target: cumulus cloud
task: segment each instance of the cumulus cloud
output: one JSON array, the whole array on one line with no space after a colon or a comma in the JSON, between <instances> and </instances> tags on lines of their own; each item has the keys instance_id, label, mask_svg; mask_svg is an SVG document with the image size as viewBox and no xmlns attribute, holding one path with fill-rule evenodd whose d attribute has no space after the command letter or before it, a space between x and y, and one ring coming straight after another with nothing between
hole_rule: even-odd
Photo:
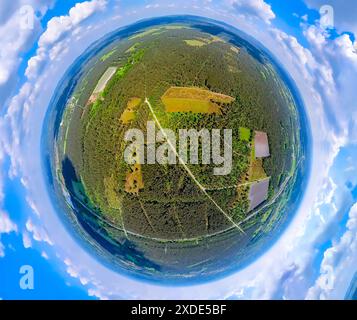
<instances>
[{"instance_id":1,"label":"cumulus cloud","mask_svg":"<svg viewBox=\"0 0 357 320\"><path fill-rule=\"evenodd\" d=\"M17 177L24 166L23 160L22 145L23 136L28 135L28 130L30 126L28 116L31 106L33 106L39 92L43 86L36 76L32 84L30 80L24 84L16 95L12 99L4 116L0 118L0 168L5 158L8 154L11 163L9 174L10 178ZM79 28L80 23L93 14L95 11L102 10L106 4L106 0L94 0L76 4L70 11L68 15L51 19L43 36L40 37L39 47L35 57L30 60L27 70L30 74L36 64L44 63L47 58L55 59L58 54L64 52L65 48L61 44L61 39L75 28ZM0 35L2 39L2 45L0 49L0 76L9 74L14 69L18 66L17 55L25 51L27 47L23 45L25 39L30 44L28 40L31 34L35 38L34 30L28 29L23 30L16 24L18 22L17 15L12 18L7 20L6 25L0 25ZM26 231L23 236L23 242L25 249L33 245L29 234L32 234L33 239L37 241L43 241L51 245L53 244L45 229L35 224L30 218L26 223ZM35 6L32 8L40 10L43 15L53 1L40 0L32 4L32 1L26 3ZM26 201L34 213L39 217L40 214L36 204L30 197L26 197ZM4 197L3 186L3 178L2 171L0 173L0 208L2 205L2 201ZM26 188L29 188L28 180L25 176L21 176L21 180ZM2 257L4 253L4 247L0 242L0 253ZM3 228L5 221L7 229L10 225L8 220L3 219ZM35 20L35 32L39 22ZM1 78L0 80L0 102L1 98ZM18 6L13 13L18 14ZM11 225L14 229L16 225ZM22 1L17 4L21 5ZM51 47L51 40L53 44Z\"/></svg>"},{"instance_id":2,"label":"cumulus cloud","mask_svg":"<svg viewBox=\"0 0 357 320\"><path fill-rule=\"evenodd\" d=\"M0 239L1 241L1 235L4 234L8 234L12 232L17 232L18 229L16 224L11 221L7 213L0 210ZM5 249L4 245L0 242L0 257L4 257L5 255Z\"/></svg>"},{"instance_id":3,"label":"cumulus cloud","mask_svg":"<svg viewBox=\"0 0 357 320\"><path fill-rule=\"evenodd\" d=\"M238 14L243 15L247 17L255 17L262 20L263 21L268 24L271 24L271 20L275 19L275 15L271 8L271 6L262 0L233 0L232 5L238 13Z\"/></svg>"},{"instance_id":4,"label":"cumulus cloud","mask_svg":"<svg viewBox=\"0 0 357 320\"><path fill-rule=\"evenodd\" d=\"M45 260L49 260L49 258L48 254L44 251L43 252L42 250L41 255Z\"/></svg>"},{"instance_id":5,"label":"cumulus cloud","mask_svg":"<svg viewBox=\"0 0 357 320\"><path fill-rule=\"evenodd\" d=\"M0 25L2 25L12 18L14 13L24 6L31 6L35 10L38 15L44 15L49 7L53 4L54 0L13 0L11 1L3 1L0 10Z\"/></svg>"},{"instance_id":6,"label":"cumulus cloud","mask_svg":"<svg viewBox=\"0 0 357 320\"><path fill-rule=\"evenodd\" d=\"M53 243L50 238L46 230L42 227L34 223L31 218L29 218L26 223L26 230L30 233L31 233L34 240L40 242L44 242L50 245L53 245Z\"/></svg>"},{"instance_id":7,"label":"cumulus cloud","mask_svg":"<svg viewBox=\"0 0 357 320\"><path fill-rule=\"evenodd\" d=\"M80 23L91 15L95 12L99 10L103 10L106 4L106 0L92 0L94 1L89 1L78 3L70 9L69 14L65 16L55 17L48 22L46 31L42 34L39 40L39 47L46 47L50 46L59 40L63 35L72 30Z\"/></svg>"},{"instance_id":8,"label":"cumulus cloud","mask_svg":"<svg viewBox=\"0 0 357 320\"><path fill-rule=\"evenodd\" d=\"M40 217L40 213L37 207L37 206L32 199L28 196L26 197L26 201L29 206L35 214L39 217Z\"/></svg>"},{"instance_id":9,"label":"cumulus cloud","mask_svg":"<svg viewBox=\"0 0 357 320\"><path fill-rule=\"evenodd\" d=\"M310 288L307 295L307 298L312 299L326 299L331 298L331 294L332 294L337 285L338 279L346 273L346 270L351 270L351 264L354 269L357 261L357 204L355 204L350 211L348 221L346 225L347 229L346 231L338 241L324 252L323 258L320 269L320 275L317 279L313 287Z\"/></svg>"},{"instance_id":10,"label":"cumulus cloud","mask_svg":"<svg viewBox=\"0 0 357 320\"><path fill-rule=\"evenodd\" d=\"M54 0L17 0L15 1L7 1L1 4L0 13L0 36L2 44L0 48L0 105L4 104L7 96L15 87L18 77L16 71L22 60L22 54L32 47L41 31L41 26L36 15L41 15L45 13L52 4ZM25 23L30 22L27 27ZM33 23L27 19L33 20Z\"/></svg>"},{"instance_id":11,"label":"cumulus cloud","mask_svg":"<svg viewBox=\"0 0 357 320\"><path fill-rule=\"evenodd\" d=\"M31 248L32 246L32 242L31 237L27 231L23 231L22 233L23 245L25 249Z\"/></svg>"},{"instance_id":12,"label":"cumulus cloud","mask_svg":"<svg viewBox=\"0 0 357 320\"><path fill-rule=\"evenodd\" d=\"M327 114L331 123L335 122L337 111L339 115L338 119L340 123L337 129L338 133L348 135L351 143L353 140L357 141L348 131L356 124L357 103L355 97L355 89L354 82L357 72L357 55L354 51L354 46L349 36L345 35L338 36L335 40L331 40L323 29L313 25L306 28L304 33L311 46L310 50L312 51L320 66L318 73L319 78L318 89L321 91L325 90L326 92L324 103ZM328 88L325 84L329 84Z\"/></svg>"},{"instance_id":13,"label":"cumulus cloud","mask_svg":"<svg viewBox=\"0 0 357 320\"><path fill-rule=\"evenodd\" d=\"M17 227L10 219L7 213L0 211L0 235L1 233L5 233L7 234L14 231L17 231Z\"/></svg>"},{"instance_id":14,"label":"cumulus cloud","mask_svg":"<svg viewBox=\"0 0 357 320\"><path fill-rule=\"evenodd\" d=\"M104 8L106 4L106 0L93 0L76 4L69 12L67 16L55 17L48 22L47 28L39 40L39 45L35 56L28 61L28 66L26 70L26 74L32 81L25 82L16 95L12 97L5 115L0 118L0 165L6 155L10 156L11 165L9 174L11 178L19 175L18 169L23 167L22 145L21 140L27 135L30 126L28 116L30 110L30 106L33 106L39 92L41 92L44 85L37 76L39 72L49 58L54 59L65 52L66 48L61 44L65 41L60 41L65 35L70 33L75 28L79 28L81 23L95 12ZM12 40L6 37L2 48L8 45L12 46ZM42 0L37 3L42 9L44 14L46 1ZM34 203L28 203L35 213L39 213ZM26 182L28 188L28 181L25 177L21 177L22 181ZM16 52L25 50L22 48L15 48ZM66 43L69 44L69 39L66 39ZM0 198L2 195L2 187L0 193ZM48 1L48 5L52 2L53 1ZM1 183L3 179L0 179L0 185Z\"/></svg>"},{"instance_id":15,"label":"cumulus cloud","mask_svg":"<svg viewBox=\"0 0 357 320\"><path fill-rule=\"evenodd\" d=\"M79 25L79 24L98 11L105 9L107 2L106 0L94 0L90 1L86 1L81 3L77 3L74 7L71 8L68 15L53 18L48 22L46 30L41 36L38 42L37 54L28 61L28 66L25 73L28 78L32 79L36 78L48 56L52 59L54 59L58 56L58 52L64 49L59 45L55 46L57 42L69 33L74 31ZM52 52L50 55L49 51L52 47Z\"/></svg>"},{"instance_id":16,"label":"cumulus cloud","mask_svg":"<svg viewBox=\"0 0 357 320\"><path fill-rule=\"evenodd\" d=\"M24 111L29 104L32 103L35 97L33 87L30 83L25 83L18 94L13 97L5 115L0 118L0 151L3 155L0 159L0 161L4 159L5 155L11 155L10 159L11 163L9 175L12 177L17 176L19 167L21 167L23 163L21 155L21 137L23 137L25 133L23 127L19 125L24 118Z\"/></svg>"},{"instance_id":17,"label":"cumulus cloud","mask_svg":"<svg viewBox=\"0 0 357 320\"><path fill-rule=\"evenodd\" d=\"M296 38L276 28L271 28L270 32L278 40L277 44L277 48L282 47L284 56L284 62L291 65L292 75L297 82L302 75L305 82L310 85L304 86L310 89L310 95L303 97L307 100L315 99L314 103L307 106L316 109L308 111L311 113L321 112L318 116L321 120L319 126L319 139L323 133L326 140L339 142L341 145L348 138L352 137L350 130L355 127L357 106L355 95L354 82L357 72L357 55L354 51L354 46L348 35L341 35L334 39L330 38L328 33L318 25L309 25L303 22L302 26L304 35L309 44L307 48L300 44Z\"/></svg>"},{"instance_id":18,"label":"cumulus cloud","mask_svg":"<svg viewBox=\"0 0 357 320\"><path fill-rule=\"evenodd\" d=\"M90 288L88 291L88 295L91 297L96 297L100 299L101 300L109 300L109 299L102 291L98 289Z\"/></svg>"},{"instance_id":19,"label":"cumulus cloud","mask_svg":"<svg viewBox=\"0 0 357 320\"><path fill-rule=\"evenodd\" d=\"M66 267L66 271L69 276L78 280L82 286L84 286L91 285L88 289L88 295L94 297L96 297L102 300L108 300L108 296L104 293L106 291L104 287L98 283L98 282L94 277L93 279L93 274L88 273L88 268L74 264L70 258L65 258L64 263Z\"/></svg>"}]
</instances>

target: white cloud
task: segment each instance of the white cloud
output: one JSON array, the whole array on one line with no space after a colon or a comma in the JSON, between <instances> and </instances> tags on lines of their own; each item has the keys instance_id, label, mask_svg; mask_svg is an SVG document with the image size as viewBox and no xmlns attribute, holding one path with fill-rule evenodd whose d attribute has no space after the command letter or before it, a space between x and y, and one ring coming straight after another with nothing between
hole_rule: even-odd
<instances>
[{"instance_id":1,"label":"white cloud","mask_svg":"<svg viewBox=\"0 0 357 320\"><path fill-rule=\"evenodd\" d=\"M75 6L71 8L68 15L53 18L48 22L46 30L41 36L38 42L37 54L28 61L28 66L25 72L26 76L30 79L36 78L41 70L48 56L53 59L57 58L59 50L60 51L64 49L59 45L55 46L55 44L70 32L73 32L78 25L96 12L105 9L107 2L106 0L94 0L90 1L86 1L81 3L77 3ZM52 53L48 52L52 47Z\"/></svg>"},{"instance_id":2,"label":"white cloud","mask_svg":"<svg viewBox=\"0 0 357 320\"><path fill-rule=\"evenodd\" d=\"M77 3L75 6L70 9L69 14L65 16L55 17L48 22L46 31L42 34L39 40L39 47L47 47L52 45L56 42L66 33L74 29L77 25L90 16L95 12L99 10L103 10L106 5L106 0L93 0L91 1L86 1L81 3Z\"/></svg>"},{"instance_id":3,"label":"white cloud","mask_svg":"<svg viewBox=\"0 0 357 320\"><path fill-rule=\"evenodd\" d=\"M310 82L314 87L315 91L322 95L330 96L335 93L336 85L333 75L333 69L330 64L326 59L320 59L325 56L322 51L327 43L326 36L327 36L322 29L320 32L315 32L316 27L312 26L305 31L305 36L310 43L314 43L313 48L306 48L302 46L294 36L291 36L280 30L275 28L271 28L271 33L275 36L278 41L279 45L283 47L287 55L285 59L289 59L291 63L294 63L294 69L302 71L305 80Z\"/></svg>"},{"instance_id":4,"label":"white cloud","mask_svg":"<svg viewBox=\"0 0 357 320\"><path fill-rule=\"evenodd\" d=\"M88 295L92 297L96 297L100 299L101 300L107 300L109 299L101 290L97 289L90 288L88 291Z\"/></svg>"},{"instance_id":5,"label":"white cloud","mask_svg":"<svg viewBox=\"0 0 357 320\"><path fill-rule=\"evenodd\" d=\"M9 174L11 178L18 174L18 168L22 166L21 147L21 137L23 137L24 132L22 127L18 125L23 119L23 113L25 106L32 102L34 98L33 86L29 83L25 83L22 87L17 95L13 97L5 115L0 118L0 142L1 152L5 155L13 155L10 157L11 165Z\"/></svg>"},{"instance_id":6,"label":"white cloud","mask_svg":"<svg viewBox=\"0 0 357 320\"><path fill-rule=\"evenodd\" d=\"M1 233L5 233L7 234L11 232L17 232L17 227L10 219L7 213L0 211L0 235Z\"/></svg>"},{"instance_id":7,"label":"white cloud","mask_svg":"<svg viewBox=\"0 0 357 320\"><path fill-rule=\"evenodd\" d=\"M145 6L146 9L157 8L159 8L161 6L157 3L153 4L149 4Z\"/></svg>"},{"instance_id":8,"label":"white cloud","mask_svg":"<svg viewBox=\"0 0 357 320\"><path fill-rule=\"evenodd\" d=\"M33 239L39 242L45 242L50 245L53 245L53 243L50 238L46 230L42 227L38 225L34 224L34 223L31 218L29 218L26 223L26 230L32 234Z\"/></svg>"},{"instance_id":9,"label":"white cloud","mask_svg":"<svg viewBox=\"0 0 357 320\"><path fill-rule=\"evenodd\" d=\"M271 20L275 19L275 15L271 8L271 6L262 0L233 0L232 2L232 6L234 7L238 14L246 16L247 18L251 17L255 17L262 20L263 21L268 24L270 24Z\"/></svg>"},{"instance_id":10,"label":"white cloud","mask_svg":"<svg viewBox=\"0 0 357 320\"><path fill-rule=\"evenodd\" d=\"M320 67L318 73L318 89L321 91L325 89L326 93L324 102L327 115L331 123L335 121L337 113L338 115L339 126L336 126L337 134L349 136L350 143L357 141L357 137L352 135L349 131L356 125L356 119L357 107L355 87L354 82L356 78L357 70L357 54L354 53L354 46L349 36L345 35L340 36L331 41L325 31L316 26L307 26L304 33L311 46L311 50L319 63Z\"/></svg>"},{"instance_id":11,"label":"white cloud","mask_svg":"<svg viewBox=\"0 0 357 320\"><path fill-rule=\"evenodd\" d=\"M37 207L37 206L32 199L28 196L26 197L26 201L29 206L36 215L36 216L40 217L40 213Z\"/></svg>"},{"instance_id":12,"label":"white cloud","mask_svg":"<svg viewBox=\"0 0 357 320\"><path fill-rule=\"evenodd\" d=\"M78 279L81 284L81 285L85 286L89 284L93 284L93 282L96 282L86 268L73 264L73 263L70 258L66 258L64 259L64 263L66 266L66 272L73 278ZM106 299L106 298L103 293L101 293L99 289L97 287L95 288L90 288L88 289L88 293L90 296L94 296L98 297L102 299Z\"/></svg>"},{"instance_id":13,"label":"white cloud","mask_svg":"<svg viewBox=\"0 0 357 320\"><path fill-rule=\"evenodd\" d=\"M8 94L12 92L14 89L18 80L18 75L16 71L22 60L22 55L31 48L41 31L41 26L37 17L33 14L34 20L33 27L27 28L24 24L26 17L21 10L25 5L29 8L33 8L34 13L44 14L52 4L54 0L41 0L37 1L33 0L16 0L12 1L6 1L1 3L0 22L0 37L1 41L0 54L0 105L5 104Z\"/></svg>"},{"instance_id":14,"label":"white cloud","mask_svg":"<svg viewBox=\"0 0 357 320\"><path fill-rule=\"evenodd\" d=\"M307 295L307 298L312 299L328 299L334 298L333 293L342 277L346 276L346 271L351 269L351 267L357 269L356 265L357 261L357 204L355 204L350 211L346 231L336 243L324 252L324 257L321 264L320 271L320 275L317 279L313 287L310 288Z\"/></svg>"},{"instance_id":15,"label":"white cloud","mask_svg":"<svg viewBox=\"0 0 357 320\"><path fill-rule=\"evenodd\" d=\"M11 221L7 213L3 211L0 208L0 239L1 241L1 234L8 234L12 232L17 232L18 229L16 224ZM4 245L0 242L0 257L4 257L5 255L5 249ZM1 202L0 204L1 206Z\"/></svg>"},{"instance_id":16,"label":"white cloud","mask_svg":"<svg viewBox=\"0 0 357 320\"><path fill-rule=\"evenodd\" d=\"M43 252L42 250L41 255L45 260L49 260L49 258L48 254L44 251Z\"/></svg>"},{"instance_id":17,"label":"white cloud","mask_svg":"<svg viewBox=\"0 0 357 320\"><path fill-rule=\"evenodd\" d=\"M63 41L58 41L57 36L61 33L62 38L76 27L78 28L81 21L83 21L95 12L104 8L106 4L106 0L94 0L76 4L70 11L67 16L56 17L51 19L45 32L40 38L39 43L41 43L38 48L36 55L29 60L26 72L27 76L35 82L28 81L24 84L16 95L12 98L7 111L4 117L0 118L0 162L5 154L10 155L11 164L10 171L10 177L18 176L18 169L23 167L23 158L21 155L21 141L24 136L28 134L28 130L31 125L28 122L28 115L30 111L30 106L33 106L39 92L43 92L43 86L37 77L39 72L46 62L49 56L55 59L58 55L66 53L66 48L62 45ZM28 203L37 214L38 212L33 203ZM26 177L21 177L23 181L27 181ZM67 46L70 40L66 39ZM60 26L62 21L65 26ZM53 47L50 46L52 40Z\"/></svg>"},{"instance_id":18,"label":"white cloud","mask_svg":"<svg viewBox=\"0 0 357 320\"><path fill-rule=\"evenodd\" d=\"M24 169L22 142L23 138L28 135L28 131L31 126L29 122L28 115L30 111L30 106L33 106L38 94L44 86L39 80L34 78L35 83L28 82L23 85L17 95L12 98L6 113L0 120L0 167L2 166L5 156L8 155L11 163L9 174L10 178L17 176ZM64 53L65 49L59 40L51 49L50 42L51 34L54 34L56 28L61 31L63 36L74 28L79 28L80 22L84 20L98 10L102 10L107 2L103 0L94 0L77 4L70 11L68 16L59 17L56 24L50 24L42 39L36 55L29 63L28 70L40 63L43 64L48 56L53 59L60 54ZM16 44L20 36L20 30L13 24L17 22L15 18L7 21L10 26L11 32L0 25L0 34L4 33L0 50L0 57L3 57L0 62L0 75L9 72L17 67L15 63L12 65L7 62L8 56L12 56L11 51L5 51L9 48L18 54L25 51L25 47L21 47ZM26 226L27 232L23 236L23 243L25 248L31 247L32 242L28 232L32 234L34 240L39 241L43 241L53 246L53 244L45 229L34 224L32 220L28 219ZM40 213L34 201L27 195L26 201L35 214L39 217ZM43 15L46 11L48 6L52 1L41 0L36 2L41 11ZM0 209L4 198L2 170L0 173ZM13 231L17 231L17 227L8 220L3 219L1 227L5 228L13 228ZM25 188L29 188L28 179L24 176L20 176L21 180ZM4 246L0 241L0 256L4 256ZM23 30L24 35L27 31L30 35L31 30ZM59 24L62 20L64 23L64 28ZM6 68L2 67L2 63L6 64Z\"/></svg>"},{"instance_id":19,"label":"white cloud","mask_svg":"<svg viewBox=\"0 0 357 320\"><path fill-rule=\"evenodd\" d=\"M27 231L23 231L22 233L23 245L25 249L31 248L32 246L32 242L31 237Z\"/></svg>"}]
</instances>

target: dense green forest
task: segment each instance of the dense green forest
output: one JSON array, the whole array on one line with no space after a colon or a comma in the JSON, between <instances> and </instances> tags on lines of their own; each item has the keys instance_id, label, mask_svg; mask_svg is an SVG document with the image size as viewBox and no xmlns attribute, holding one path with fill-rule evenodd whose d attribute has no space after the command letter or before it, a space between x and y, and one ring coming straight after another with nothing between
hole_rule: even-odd
<instances>
[{"instance_id":1,"label":"dense green forest","mask_svg":"<svg viewBox=\"0 0 357 320\"><path fill-rule=\"evenodd\" d=\"M294 132L296 124L296 115L292 99L271 65L257 60L244 49L233 46L229 41L189 28L167 29L163 28L137 37L133 37L107 48L100 59L96 58L78 87L75 95L77 106L73 111L66 127L66 155L72 163L94 210L101 216L120 228L143 236L164 239L185 239L214 234L232 227L232 222L219 210L218 206L237 223L248 217L249 198L249 169L252 164L252 142L254 131L265 131L269 136L270 157L262 160L262 169L270 179L269 201L272 198L291 171L294 164ZM212 175L214 164L187 165L207 193L201 190L181 165L153 165L145 164L140 167L143 185L137 193L128 192L124 187L133 168L124 161L123 155L125 147L124 134L129 128L139 128L145 132L147 121L154 118L145 101L148 98L162 127L172 129L177 133L179 129L221 129L228 128L233 130L233 166L230 175L220 176ZM221 105L221 113L166 112L162 97L170 87L197 87L233 97L233 101ZM110 65L117 67L117 71L94 103L87 103L100 77ZM136 96L141 103L135 109L135 117L127 123L120 120L130 101Z\"/></svg>"}]
</instances>

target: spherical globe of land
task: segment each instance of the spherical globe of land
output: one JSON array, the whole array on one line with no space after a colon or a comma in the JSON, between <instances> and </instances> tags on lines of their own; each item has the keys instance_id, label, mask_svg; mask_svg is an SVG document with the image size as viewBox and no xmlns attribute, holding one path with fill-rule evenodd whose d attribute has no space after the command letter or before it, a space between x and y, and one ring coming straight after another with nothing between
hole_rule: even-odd
<instances>
[{"instance_id":1,"label":"spherical globe of land","mask_svg":"<svg viewBox=\"0 0 357 320\"><path fill-rule=\"evenodd\" d=\"M306 179L307 165L307 127L304 111L294 86L285 73L264 48L241 32L230 27L207 19L190 17L171 17L145 21L116 31L89 48L66 73L51 102L44 132L45 149L51 189L60 214L68 224L68 228L80 235L89 250L110 267L134 277L165 283L204 281L226 275L251 262L276 240L298 207Z\"/></svg>"}]
</instances>

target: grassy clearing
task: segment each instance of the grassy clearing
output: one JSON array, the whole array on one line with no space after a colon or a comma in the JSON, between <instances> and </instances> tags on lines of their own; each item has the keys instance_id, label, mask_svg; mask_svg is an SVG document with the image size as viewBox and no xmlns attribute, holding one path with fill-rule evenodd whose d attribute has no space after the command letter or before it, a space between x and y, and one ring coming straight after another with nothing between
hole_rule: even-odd
<instances>
[{"instance_id":1,"label":"grassy clearing","mask_svg":"<svg viewBox=\"0 0 357 320\"><path fill-rule=\"evenodd\" d=\"M151 35L158 35L164 32L166 31L164 30L174 30L187 29L187 27L182 25L173 25L171 26L167 26L156 28L154 28L144 31L129 38L129 40L138 39L140 39L146 36Z\"/></svg>"},{"instance_id":2,"label":"grassy clearing","mask_svg":"<svg viewBox=\"0 0 357 320\"><path fill-rule=\"evenodd\" d=\"M130 98L125 109L120 118L123 124L127 124L134 120L136 117L136 110L139 106L141 102L141 99L136 97L132 98Z\"/></svg>"},{"instance_id":3,"label":"grassy clearing","mask_svg":"<svg viewBox=\"0 0 357 320\"><path fill-rule=\"evenodd\" d=\"M143 50L139 50L133 53L132 54L129 58L126 64L120 68L118 70L116 73L116 77L120 79L124 77L127 73L136 63L140 61L143 56L145 51L142 49Z\"/></svg>"},{"instance_id":4,"label":"grassy clearing","mask_svg":"<svg viewBox=\"0 0 357 320\"><path fill-rule=\"evenodd\" d=\"M102 102L102 95L99 95L98 97L92 105L90 111L90 117L93 117L101 106Z\"/></svg>"},{"instance_id":5,"label":"grassy clearing","mask_svg":"<svg viewBox=\"0 0 357 320\"><path fill-rule=\"evenodd\" d=\"M101 57L100 59L103 63L104 62L108 59L115 53L116 49L114 49L112 50L106 54Z\"/></svg>"},{"instance_id":6,"label":"grassy clearing","mask_svg":"<svg viewBox=\"0 0 357 320\"><path fill-rule=\"evenodd\" d=\"M251 130L247 128L243 127L240 127L239 130L239 134L240 140L249 142L251 138Z\"/></svg>"},{"instance_id":7,"label":"grassy clearing","mask_svg":"<svg viewBox=\"0 0 357 320\"><path fill-rule=\"evenodd\" d=\"M208 44L216 42L225 42L223 39L217 36L211 36L210 39L206 40L206 41Z\"/></svg>"},{"instance_id":8,"label":"grassy clearing","mask_svg":"<svg viewBox=\"0 0 357 320\"><path fill-rule=\"evenodd\" d=\"M201 37L203 38L201 38L184 40L187 45L196 47L200 47L211 44L212 43L219 42L223 42L225 41L217 36L211 36L208 38Z\"/></svg>"},{"instance_id":9,"label":"grassy clearing","mask_svg":"<svg viewBox=\"0 0 357 320\"><path fill-rule=\"evenodd\" d=\"M131 53L135 52L139 45L139 43L135 43L135 44L130 47L130 48L125 51L127 53Z\"/></svg>"},{"instance_id":10,"label":"grassy clearing","mask_svg":"<svg viewBox=\"0 0 357 320\"><path fill-rule=\"evenodd\" d=\"M129 38L129 40L138 39L139 39L152 34L158 31L160 31L161 28L153 28L133 36Z\"/></svg>"},{"instance_id":11,"label":"grassy clearing","mask_svg":"<svg viewBox=\"0 0 357 320\"><path fill-rule=\"evenodd\" d=\"M203 89L192 87L171 87L164 94L161 99L165 106L166 112L182 112L205 113L210 114L214 113L220 115L222 110L222 104L231 104L235 99L227 95L222 94Z\"/></svg>"},{"instance_id":12,"label":"grassy clearing","mask_svg":"<svg viewBox=\"0 0 357 320\"><path fill-rule=\"evenodd\" d=\"M249 171L249 181L254 182L252 181L256 181L267 178L268 177L263 167L263 161L264 160L255 158L255 150L254 141L252 142L251 153L251 159Z\"/></svg>"}]
</instances>

